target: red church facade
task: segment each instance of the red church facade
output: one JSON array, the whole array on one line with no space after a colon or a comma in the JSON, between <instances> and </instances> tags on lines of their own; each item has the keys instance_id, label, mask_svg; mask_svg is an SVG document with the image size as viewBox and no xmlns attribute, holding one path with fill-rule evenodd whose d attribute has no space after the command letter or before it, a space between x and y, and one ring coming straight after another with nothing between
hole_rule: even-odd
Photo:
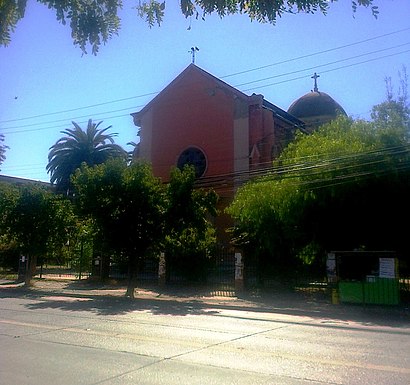
<instances>
[{"instance_id":1,"label":"red church facade","mask_svg":"<svg viewBox=\"0 0 410 385\"><path fill-rule=\"evenodd\" d=\"M262 95L247 95L196 66L191 64L151 101L140 111L132 114L135 125L139 127L140 141L135 155L152 163L153 173L165 182L169 181L170 169L188 163L194 164L197 170L198 186L214 188L220 197L220 211L232 201L236 189L255 174L271 166L272 161L294 136L296 130L303 129L305 123L264 99ZM229 226L229 218L222 214L217 220L217 228ZM222 244L228 240L222 235Z\"/></svg>"}]
</instances>

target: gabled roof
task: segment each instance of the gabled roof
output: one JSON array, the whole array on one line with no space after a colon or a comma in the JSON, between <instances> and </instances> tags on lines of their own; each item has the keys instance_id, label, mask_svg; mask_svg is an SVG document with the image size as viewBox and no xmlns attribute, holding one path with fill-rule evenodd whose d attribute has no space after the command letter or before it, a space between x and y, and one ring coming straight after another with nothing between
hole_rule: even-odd
<instances>
[{"instance_id":1,"label":"gabled roof","mask_svg":"<svg viewBox=\"0 0 410 385\"><path fill-rule=\"evenodd\" d=\"M134 122L136 125L139 120L151 107L154 104L167 93L167 91L178 84L184 78L193 71L195 71L199 73L203 76L211 80L216 83L220 87L228 90L238 97L244 99L250 98L245 94L202 69L192 63L187 67L170 83L151 100L146 106L142 108L139 112L131 113L131 116L133 116Z\"/></svg>"},{"instance_id":2,"label":"gabled roof","mask_svg":"<svg viewBox=\"0 0 410 385\"><path fill-rule=\"evenodd\" d=\"M193 71L197 72L203 76L216 83L218 88L219 87L227 90L236 96L247 101L256 94L249 96L237 89L209 73L192 63L187 67L170 83L160 92L144 107L139 112L131 113L135 125L140 126L139 122L141 118L151 107L154 104L167 93L167 91L181 82L183 78ZM273 104L264 99L263 95L260 95L263 107L273 112L278 117L299 128L303 131L304 122Z\"/></svg>"}]
</instances>

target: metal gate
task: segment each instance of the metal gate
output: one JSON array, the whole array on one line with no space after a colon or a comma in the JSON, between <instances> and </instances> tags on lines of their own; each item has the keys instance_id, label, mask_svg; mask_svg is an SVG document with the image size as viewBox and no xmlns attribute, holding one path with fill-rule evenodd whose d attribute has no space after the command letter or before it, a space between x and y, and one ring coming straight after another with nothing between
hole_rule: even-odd
<instances>
[{"instance_id":1,"label":"metal gate","mask_svg":"<svg viewBox=\"0 0 410 385\"><path fill-rule=\"evenodd\" d=\"M230 295L235 293L235 254L232 250L226 249L220 249L210 258L209 262L207 278L207 282L210 288L215 292L219 292L223 295Z\"/></svg>"}]
</instances>

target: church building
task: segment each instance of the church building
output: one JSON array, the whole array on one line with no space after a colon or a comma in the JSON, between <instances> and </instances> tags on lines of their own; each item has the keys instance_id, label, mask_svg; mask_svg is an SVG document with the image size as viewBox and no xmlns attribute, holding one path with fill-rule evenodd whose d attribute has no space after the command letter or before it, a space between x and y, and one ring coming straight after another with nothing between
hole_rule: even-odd
<instances>
[{"instance_id":1,"label":"church building","mask_svg":"<svg viewBox=\"0 0 410 385\"><path fill-rule=\"evenodd\" d=\"M288 111L284 111L258 94L247 95L193 64L192 63L140 111L132 114L134 123L139 129L140 141L136 147L135 156L150 162L155 176L159 177L165 182L169 181L170 171L175 166L182 168L187 163L195 166L198 187L212 187L220 196L219 207L220 214L214 223L218 229L226 229L232 225L231 220L223 211L233 199L236 189L251 178L262 174L271 167L273 161L294 137L297 131L310 132L317 120L312 122L312 117L308 107L312 108L312 99L326 106L326 94L317 92L316 78L314 95L298 99ZM228 244L229 240L225 231L219 231L219 241L223 244ZM327 119L329 111L323 110L323 117Z\"/></svg>"}]
</instances>

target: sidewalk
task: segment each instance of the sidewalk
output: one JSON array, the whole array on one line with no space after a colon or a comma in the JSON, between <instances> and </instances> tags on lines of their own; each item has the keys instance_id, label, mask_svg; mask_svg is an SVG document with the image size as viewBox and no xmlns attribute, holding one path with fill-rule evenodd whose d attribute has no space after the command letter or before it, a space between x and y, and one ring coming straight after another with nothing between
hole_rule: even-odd
<instances>
[{"instance_id":1,"label":"sidewalk","mask_svg":"<svg viewBox=\"0 0 410 385\"><path fill-rule=\"evenodd\" d=\"M396 327L410 327L410 308L406 306L367 306L346 304L332 305L330 299L322 295L315 295L307 293L298 293L287 291L273 291L255 294L245 292L236 296L232 292L222 293L213 291L208 288L166 286L162 288L157 286L136 287L135 296L136 305L141 304L146 308L162 306L176 306L180 308L204 308L227 309L253 312L278 313L299 316L306 316L318 319L352 321L368 324L381 325ZM28 288L10 281L0 280L0 299L9 295L27 297L33 297L44 300L51 296L58 296L63 300L65 296L70 301L78 299L88 298L97 301L114 302L119 305L124 301L134 301L125 297L126 284L122 282L109 284L84 280L64 280L34 279L32 287ZM228 296L214 294L228 294Z\"/></svg>"},{"instance_id":2,"label":"sidewalk","mask_svg":"<svg viewBox=\"0 0 410 385\"><path fill-rule=\"evenodd\" d=\"M125 297L126 289L126 283L122 282L116 282L109 284L84 280L52 279L34 279L31 287L27 288L21 283L16 283L12 281L0 280L0 289L18 289L29 292L36 293L46 292L70 295L98 297ZM209 303L235 303L250 306L253 302L238 298L232 291L214 290L204 287L168 286L162 287L151 285L135 288L135 298L152 299L167 301L168 300L183 302L190 301Z\"/></svg>"}]
</instances>

